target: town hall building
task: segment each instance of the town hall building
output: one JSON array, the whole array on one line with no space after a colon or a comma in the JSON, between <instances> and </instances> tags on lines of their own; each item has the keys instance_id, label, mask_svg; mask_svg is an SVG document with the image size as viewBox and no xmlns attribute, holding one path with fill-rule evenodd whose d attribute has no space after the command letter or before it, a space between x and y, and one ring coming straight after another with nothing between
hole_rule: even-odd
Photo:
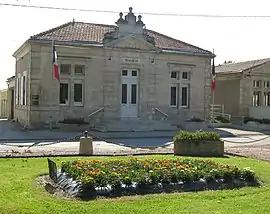
<instances>
[{"instance_id":1,"label":"town hall building","mask_svg":"<svg viewBox=\"0 0 270 214\"><path fill-rule=\"evenodd\" d=\"M14 98L14 108L13 117L22 124L32 127L38 126L45 121L53 121L57 123L69 118L83 118L87 121L96 117L107 119L139 119L152 120L161 117L171 118L175 120L183 121L190 117L205 118L209 117L209 107L211 100L211 63L212 53L208 51L187 43L178 40L146 28L141 16L136 17L130 7L129 13L124 16L121 12L115 26L111 25L77 22L73 21L30 37L13 55L16 59L16 64ZM52 41L54 41L58 58L58 63L60 74L60 81L54 78L52 62Z\"/></svg>"}]
</instances>

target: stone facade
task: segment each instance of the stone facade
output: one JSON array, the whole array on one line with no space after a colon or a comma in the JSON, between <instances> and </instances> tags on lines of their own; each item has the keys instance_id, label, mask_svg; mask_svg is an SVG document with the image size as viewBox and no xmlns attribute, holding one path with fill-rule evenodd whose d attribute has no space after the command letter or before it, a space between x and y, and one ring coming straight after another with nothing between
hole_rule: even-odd
<instances>
[{"instance_id":1,"label":"stone facade","mask_svg":"<svg viewBox=\"0 0 270 214\"><path fill-rule=\"evenodd\" d=\"M2 89L4 90L0 90L0 118L6 118L7 116L7 89Z\"/></svg>"},{"instance_id":2,"label":"stone facade","mask_svg":"<svg viewBox=\"0 0 270 214\"><path fill-rule=\"evenodd\" d=\"M185 119L192 116L203 118L208 117L210 100L211 68L211 54L190 54L164 51L156 47L154 39L144 34L141 16L137 22L131 10L124 20L121 14L117 22L118 26L116 31L105 34L103 46L89 46L70 44L56 43L59 69L62 70L61 65L68 65L70 72L60 72L60 83L53 77L52 66L52 47L50 43L46 43L30 41L26 42L14 55L16 59L15 118L21 123L32 127L49 120L58 122L67 118L76 118L81 117L88 121L88 115L99 109L104 108L103 112L98 113L94 116L109 119L119 119L123 117L123 83L126 79L122 77L124 71L136 72L136 77L127 82L127 87L135 85L136 96L131 90L128 91L135 100L136 113L133 112L131 117L153 119L153 108L157 108L167 114L171 118L183 121ZM61 83L68 83L68 98L65 104L60 104L59 97ZM170 106L171 85L177 86L177 102L175 106ZM82 99L79 103L74 101L75 97L75 84L80 85L82 92ZM188 97L183 106L181 104L181 86L186 86ZM176 72L179 78L171 78L172 72ZM76 72L78 65L82 68L81 72ZM189 76L182 79L183 72Z\"/></svg>"},{"instance_id":3,"label":"stone facade","mask_svg":"<svg viewBox=\"0 0 270 214\"><path fill-rule=\"evenodd\" d=\"M7 92L7 118L12 120L13 118L14 120L14 114L15 98L14 100L15 96L15 76L11 76L13 77L8 78L6 82L7 82L8 87Z\"/></svg>"}]
</instances>

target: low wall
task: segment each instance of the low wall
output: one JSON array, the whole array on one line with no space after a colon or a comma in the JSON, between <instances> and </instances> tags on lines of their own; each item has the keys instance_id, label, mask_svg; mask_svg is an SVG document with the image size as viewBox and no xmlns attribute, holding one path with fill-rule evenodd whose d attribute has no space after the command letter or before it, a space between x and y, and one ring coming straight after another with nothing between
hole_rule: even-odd
<instances>
[{"instance_id":1,"label":"low wall","mask_svg":"<svg viewBox=\"0 0 270 214\"><path fill-rule=\"evenodd\" d=\"M68 124L58 123L57 126L58 127L60 131L67 132L83 132L89 130L89 124L80 124L82 125L74 124Z\"/></svg>"},{"instance_id":2,"label":"low wall","mask_svg":"<svg viewBox=\"0 0 270 214\"><path fill-rule=\"evenodd\" d=\"M257 130L270 130L270 124L263 124L251 121L247 122L245 125L244 123L244 127L248 127L253 128Z\"/></svg>"},{"instance_id":3,"label":"low wall","mask_svg":"<svg viewBox=\"0 0 270 214\"><path fill-rule=\"evenodd\" d=\"M252 107L254 106L250 107L249 108L249 117L259 119L270 119L270 107L266 106L256 106Z\"/></svg>"}]
</instances>

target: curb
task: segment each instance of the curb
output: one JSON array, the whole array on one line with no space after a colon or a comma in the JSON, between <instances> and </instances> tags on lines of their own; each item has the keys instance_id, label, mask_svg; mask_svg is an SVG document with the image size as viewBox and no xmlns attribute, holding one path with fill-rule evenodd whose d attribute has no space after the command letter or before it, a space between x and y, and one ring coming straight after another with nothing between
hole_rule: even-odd
<instances>
[{"instance_id":1,"label":"curb","mask_svg":"<svg viewBox=\"0 0 270 214\"><path fill-rule=\"evenodd\" d=\"M53 154L29 155L14 155L14 156L7 154L9 155L0 155L0 159L11 158L37 158L56 157L116 157L135 156L142 156L161 155L172 155L175 153L171 152L163 152L165 153L160 152L156 153L152 152L143 153L145 152L138 152L140 153L136 153L126 154L128 153L120 154L96 154L89 156L79 155L78 153L60 154ZM220 158L230 158L230 156L234 157L249 158L253 158L251 157L242 155L234 153L228 152L224 152L224 156ZM258 160L268 162L270 162L270 161L266 160L256 159ZM177 156L182 158L186 156L184 156ZM212 158L210 157L204 157L207 158ZM200 158L202 157L198 157L196 158Z\"/></svg>"}]
</instances>

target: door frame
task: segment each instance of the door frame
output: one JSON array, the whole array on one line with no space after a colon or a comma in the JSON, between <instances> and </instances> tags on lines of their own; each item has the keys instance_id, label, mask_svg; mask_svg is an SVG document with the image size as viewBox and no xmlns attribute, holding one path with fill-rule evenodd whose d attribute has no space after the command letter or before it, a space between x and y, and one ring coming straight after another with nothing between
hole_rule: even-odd
<instances>
[{"instance_id":1,"label":"door frame","mask_svg":"<svg viewBox=\"0 0 270 214\"><path fill-rule=\"evenodd\" d=\"M140 73L138 68L130 68L123 67L120 71L120 118L124 119L127 118L138 118L139 116L139 106L140 92L139 81ZM122 95L122 84L127 84L127 109L132 107L133 104L131 104L131 94L132 90L131 88L133 84L136 84L136 104L133 105L135 105L136 113L133 114L137 116L125 116L123 112ZM137 76L132 77L132 71L136 71L137 72ZM127 72L127 76L123 76L122 73L122 72L126 70Z\"/></svg>"}]
</instances>

